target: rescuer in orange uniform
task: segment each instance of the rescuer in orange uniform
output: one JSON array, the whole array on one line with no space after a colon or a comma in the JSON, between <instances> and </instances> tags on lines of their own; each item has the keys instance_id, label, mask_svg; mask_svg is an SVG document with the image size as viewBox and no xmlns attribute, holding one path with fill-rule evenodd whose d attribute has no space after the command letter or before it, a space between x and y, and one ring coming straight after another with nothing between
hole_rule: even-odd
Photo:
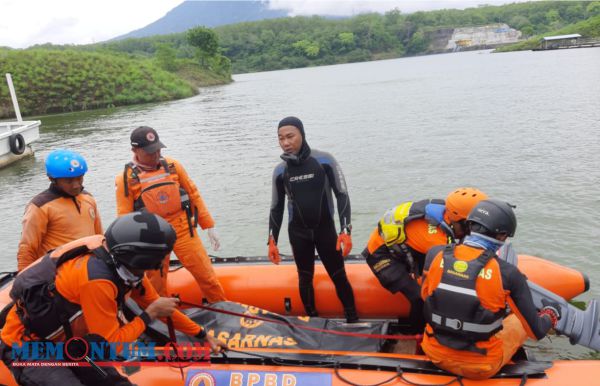
<instances>
[{"instance_id":1,"label":"rescuer in orange uniform","mask_svg":"<svg viewBox=\"0 0 600 386\"><path fill-rule=\"evenodd\" d=\"M134 156L132 161L125 165L124 172L116 176L116 191L117 211L119 216L143 208L164 218L173 226L177 233L177 241L173 251L182 264L194 277L208 302L212 303L226 300L223 289L217 278L207 253L196 230L197 225L206 230L213 249L217 251L220 245L214 228L215 224L197 188L180 163L171 158L161 156L161 148L165 147L155 130L145 125L135 129L131 134L131 145ZM169 264L167 255L161 271L149 272L149 277L159 294L165 295Z\"/></svg>"},{"instance_id":2,"label":"rescuer in orange uniform","mask_svg":"<svg viewBox=\"0 0 600 386\"><path fill-rule=\"evenodd\" d=\"M507 203L497 200L485 200L478 203L468 216L467 223L470 233L464 239L462 244L434 247L427 254L422 294L425 304L425 316L427 323L422 344L423 350L437 366L458 375L473 379L485 379L494 375L508 362L529 336L533 339L542 339L561 316L560 304L542 300L544 308L537 312L526 279L516 266L497 258L496 253L508 237L514 237L517 223L512 207Z\"/></svg>"},{"instance_id":3,"label":"rescuer in orange uniform","mask_svg":"<svg viewBox=\"0 0 600 386\"><path fill-rule=\"evenodd\" d=\"M224 344L207 335L203 328L177 310L178 298L160 298L143 272L159 269L166 254L170 253L176 240L176 234L170 224L158 216L147 212L135 212L118 218L110 225L105 235L89 236L66 244L51 252L17 276L10 292L15 304L10 311L1 332L0 355L20 385L105 385L132 385L112 367L102 368L109 378L96 373L96 369L88 367L21 367L11 366L13 345L26 341L43 341L64 342L73 337L83 337L92 341L133 342L140 336L153 319L171 317L175 328L184 333L208 342L213 352L217 353L226 348ZM127 323L123 325L118 316L128 294L144 310Z\"/></svg>"},{"instance_id":4,"label":"rescuer in orange uniform","mask_svg":"<svg viewBox=\"0 0 600 386\"><path fill-rule=\"evenodd\" d=\"M48 155L45 162L46 172L51 183L49 188L34 197L26 207L22 220L22 232L17 254L18 270L21 271L42 256L48 251L66 243L83 237L102 233L102 226L96 202L92 195L83 189L83 183L84 175L88 169L85 159L78 153L68 150L55 150Z\"/></svg>"},{"instance_id":5,"label":"rescuer in orange uniform","mask_svg":"<svg viewBox=\"0 0 600 386\"><path fill-rule=\"evenodd\" d=\"M422 308L423 304L420 294L420 286L416 279L422 274L425 255L430 248L436 245L443 245L464 238L464 222L470 210L481 200L487 198L486 194L475 188L459 188L449 193L445 201L437 199L403 203L386 212L371 235L366 248L362 253L371 269L384 288L393 293L400 291L411 303L409 322L414 332L422 331L424 324Z\"/></svg>"}]
</instances>

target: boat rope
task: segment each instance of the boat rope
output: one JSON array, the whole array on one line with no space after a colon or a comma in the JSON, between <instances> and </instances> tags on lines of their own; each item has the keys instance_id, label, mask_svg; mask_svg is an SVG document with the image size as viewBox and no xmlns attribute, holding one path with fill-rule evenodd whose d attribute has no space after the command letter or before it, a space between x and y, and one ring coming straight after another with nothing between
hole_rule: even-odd
<instances>
[{"instance_id":1,"label":"boat rope","mask_svg":"<svg viewBox=\"0 0 600 386\"><path fill-rule=\"evenodd\" d=\"M286 325L292 328L295 328L324 333L335 335L366 338L371 339L385 339L400 340L404 341L413 340L419 342L423 339L421 334L409 335L370 334L342 331L338 331L314 327L295 324L288 321L275 320L254 315L249 315L227 310L223 310L206 305L197 304L180 300L180 304L188 306L201 308L213 312L245 318L258 320L271 323Z\"/></svg>"},{"instance_id":2,"label":"boat rope","mask_svg":"<svg viewBox=\"0 0 600 386\"><path fill-rule=\"evenodd\" d=\"M528 379L528 374L524 373L522 376L521 381L519 385L520 386L524 386L526 383Z\"/></svg>"},{"instance_id":3,"label":"boat rope","mask_svg":"<svg viewBox=\"0 0 600 386\"><path fill-rule=\"evenodd\" d=\"M352 386L380 386L390 382L397 378L401 379L404 383L415 386L447 386L452 384L456 382L460 385L463 386L462 380L462 376L453 376L455 377L446 383L432 384L419 383L411 381L405 378L403 369L398 365L396 374L392 377L378 383L372 384L361 384L355 383L343 377L339 371L339 366L335 366L334 371L337 377L343 382L348 384Z\"/></svg>"},{"instance_id":4,"label":"boat rope","mask_svg":"<svg viewBox=\"0 0 600 386\"><path fill-rule=\"evenodd\" d=\"M286 361L273 356L271 356L250 352L228 348L226 352L232 352L245 355L252 356L268 360L272 362L277 365L287 365ZM336 365L337 362L331 361L332 362L323 361L323 363L315 364L310 364L304 363L300 366L304 367L308 367L325 368L337 366ZM220 353L225 357L227 357L225 352Z\"/></svg>"},{"instance_id":5,"label":"boat rope","mask_svg":"<svg viewBox=\"0 0 600 386\"><path fill-rule=\"evenodd\" d=\"M397 367L396 374L390 378L374 384L361 384L355 383L342 376L340 372L340 363L336 361L322 363L309 365L305 363L301 366L306 367L321 367L319 368L333 367L336 376L343 382L352 386L380 386L393 381L394 379L399 378L404 382L410 385L417 386L448 386L455 382L462 386L463 386L462 377L456 376L446 383L434 384L422 384L411 381L405 378L403 369L399 366ZM227 350L231 352L257 357L262 359L266 359L278 365L286 365L285 361L275 357L266 355L238 350L232 349ZM226 357L225 353L221 354Z\"/></svg>"}]
</instances>

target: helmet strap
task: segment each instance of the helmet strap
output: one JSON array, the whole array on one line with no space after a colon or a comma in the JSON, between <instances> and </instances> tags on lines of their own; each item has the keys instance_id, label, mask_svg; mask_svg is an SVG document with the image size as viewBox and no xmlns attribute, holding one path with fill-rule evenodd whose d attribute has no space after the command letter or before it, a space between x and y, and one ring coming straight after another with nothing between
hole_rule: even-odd
<instances>
[{"instance_id":1,"label":"helmet strap","mask_svg":"<svg viewBox=\"0 0 600 386\"><path fill-rule=\"evenodd\" d=\"M139 286L143 278L133 274L122 264L116 260L112 254L111 255L117 273L126 285L130 287L135 288Z\"/></svg>"}]
</instances>

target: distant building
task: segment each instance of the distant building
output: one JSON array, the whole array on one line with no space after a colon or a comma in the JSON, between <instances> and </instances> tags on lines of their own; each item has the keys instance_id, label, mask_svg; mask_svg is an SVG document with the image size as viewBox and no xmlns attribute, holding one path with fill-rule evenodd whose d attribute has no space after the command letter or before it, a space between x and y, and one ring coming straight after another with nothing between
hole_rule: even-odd
<instances>
[{"instance_id":1,"label":"distant building","mask_svg":"<svg viewBox=\"0 0 600 386\"><path fill-rule=\"evenodd\" d=\"M580 34L570 34L566 35L560 35L543 37L541 40L541 49L545 50L548 49L555 49L561 47L568 46L577 45L578 41L581 36Z\"/></svg>"},{"instance_id":2,"label":"distant building","mask_svg":"<svg viewBox=\"0 0 600 386\"><path fill-rule=\"evenodd\" d=\"M454 29L453 33L446 46L445 49L450 50L458 50L462 48L473 47L483 47L518 42L521 36L521 32L509 27L506 23L495 24L478 27L466 27Z\"/></svg>"}]
</instances>

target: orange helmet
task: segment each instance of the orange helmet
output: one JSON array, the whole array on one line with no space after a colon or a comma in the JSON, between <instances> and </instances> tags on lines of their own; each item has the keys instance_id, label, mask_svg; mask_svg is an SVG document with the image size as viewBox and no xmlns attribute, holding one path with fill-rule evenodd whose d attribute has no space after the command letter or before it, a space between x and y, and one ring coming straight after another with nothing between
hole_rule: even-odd
<instances>
[{"instance_id":1,"label":"orange helmet","mask_svg":"<svg viewBox=\"0 0 600 386\"><path fill-rule=\"evenodd\" d=\"M449 193L444 204L446 208L445 216L448 223L466 220L470 212L480 201L488 198L488 196L483 192L475 188L463 187L464 188L459 188Z\"/></svg>"}]
</instances>

